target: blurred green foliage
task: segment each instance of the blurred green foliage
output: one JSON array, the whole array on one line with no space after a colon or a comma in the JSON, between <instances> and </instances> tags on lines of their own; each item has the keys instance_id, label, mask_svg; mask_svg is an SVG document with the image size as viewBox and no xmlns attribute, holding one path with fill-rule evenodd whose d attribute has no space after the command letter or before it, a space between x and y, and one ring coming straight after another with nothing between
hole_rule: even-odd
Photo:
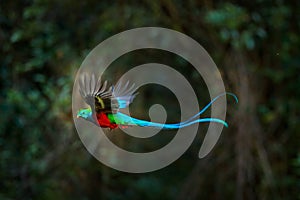
<instances>
[{"instance_id":1,"label":"blurred green foliage","mask_svg":"<svg viewBox=\"0 0 300 200\"><path fill-rule=\"evenodd\" d=\"M299 199L300 179L300 164L299 149L300 133L299 129L300 103L300 56L300 27L299 2L258 0L241 3L233 2L185 1L101 1L91 0L87 1L29 0L16 2L4 0L0 4L0 73L1 83L0 104L1 108L0 129L0 199L181 199L242 199ZM75 131L71 115L71 97L73 80L80 64L91 49L105 39L112 35L128 29L142 26L158 26L178 30L192 37L205 47L214 59L222 73L228 90L237 93L241 101L238 109L229 109L229 113L237 113L235 117L229 114L230 128L224 131L221 140L207 158L197 161L198 149L204 136L200 134L190 149L184 156L167 168L148 174L129 174L115 171L101 164L86 151ZM121 64L140 64L152 61L176 65L180 71L188 77L191 73L190 82L199 83L200 76L196 74L188 64L172 55L162 56L155 54L151 61L147 55L141 53L124 60ZM249 142L241 148L238 143ZM206 88L202 86L196 90L202 91ZM250 164L243 168L243 161ZM199 133L206 131L206 125ZM249 96L245 96L246 88ZM247 128L247 135L243 135ZM242 152L246 149L248 154Z\"/></svg>"}]
</instances>

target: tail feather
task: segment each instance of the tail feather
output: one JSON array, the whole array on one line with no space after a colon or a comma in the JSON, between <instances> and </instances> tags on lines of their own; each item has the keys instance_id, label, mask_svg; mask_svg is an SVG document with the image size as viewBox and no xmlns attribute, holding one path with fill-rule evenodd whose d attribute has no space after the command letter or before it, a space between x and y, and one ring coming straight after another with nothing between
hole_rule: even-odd
<instances>
[{"instance_id":1,"label":"tail feather","mask_svg":"<svg viewBox=\"0 0 300 200\"><path fill-rule=\"evenodd\" d=\"M228 127L228 124L223 120L215 118L205 118L195 119L198 117L210 107L216 100L222 96L226 95L226 94L234 97L237 103L238 101L237 96L231 93L224 93L222 94L221 94L216 97L199 112L198 113L187 120L183 122L179 123L169 124L165 124L147 121L134 118L131 117L125 114L119 112L113 115L115 122L119 125L133 126L150 127L154 128L171 129L177 129L189 126L196 123L213 122L222 124L226 127Z\"/></svg>"},{"instance_id":2,"label":"tail feather","mask_svg":"<svg viewBox=\"0 0 300 200\"><path fill-rule=\"evenodd\" d=\"M217 100L221 97L225 95L229 95L233 97L235 99L236 103L238 103L238 99L236 95L232 93L227 92L222 94L221 94L216 97L209 103L199 112L187 120L186 119L185 123L189 122L198 117L203 113Z\"/></svg>"}]
</instances>

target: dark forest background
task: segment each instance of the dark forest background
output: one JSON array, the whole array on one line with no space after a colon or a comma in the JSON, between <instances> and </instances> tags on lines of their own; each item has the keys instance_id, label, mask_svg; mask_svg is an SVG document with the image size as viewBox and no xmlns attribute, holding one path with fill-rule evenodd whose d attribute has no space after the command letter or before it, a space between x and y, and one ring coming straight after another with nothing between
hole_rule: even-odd
<instances>
[{"instance_id":1,"label":"dark forest background","mask_svg":"<svg viewBox=\"0 0 300 200\"><path fill-rule=\"evenodd\" d=\"M300 199L300 74L300 1L286 1L256 0L240 2L180 0L142 1L103 1L91 0L85 1L37 0L14 1L2 0L0 4L0 89L0 199L199 199ZM236 94L239 98L238 105L229 100L227 119L230 127L224 130L219 141L211 153L203 159L198 159L198 153L203 135L207 128L207 124L201 125L197 138L185 154L178 160L169 166L158 171L144 174L130 174L117 171L103 165L90 155L82 144L74 127L71 108L71 96L75 75L86 55L98 44L105 39L124 30L145 26L155 26L173 29L186 34L198 41L209 53L221 72L227 90ZM152 50L143 50L133 53L114 64L122 70L129 66L151 62L163 63L180 68L182 74L186 74L190 82L203 83L197 90L203 106L210 100L207 91L200 75L189 76L194 72L187 62L181 60L178 56ZM141 104L138 113L143 113L154 97L163 104L168 104L160 95L156 95L161 89L144 88L140 95ZM152 143L156 145L161 142L157 137Z\"/></svg>"}]
</instances>

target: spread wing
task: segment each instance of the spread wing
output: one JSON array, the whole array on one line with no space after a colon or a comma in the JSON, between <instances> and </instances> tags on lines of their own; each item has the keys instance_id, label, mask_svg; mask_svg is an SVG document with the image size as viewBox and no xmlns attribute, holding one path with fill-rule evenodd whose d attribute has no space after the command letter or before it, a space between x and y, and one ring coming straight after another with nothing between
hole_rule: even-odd
<instances>
[{"instance_id":1,"label":"spread wing","mask_svg":"<svg viewBox=\"0 0 300 200\"><path fill-rule=\"evenodd\" d=\"M112 97L112 99L116 100L118 103L118 108L120 109L128 107L130 103L132 103L133 100L138 93L134 93L134 91L138 88L136 88L134 83L130 85L128 80L123 86L122 80L117 83L116 87L113 88Z\"/></svg>"},{"instance_id":2,"label":"spread wing","mask_svg":"<svg viewBox=\"0 0 300 200\"><path fill-rule=\"evenodd\" d=\"M113 86L107 87L107 80L101 85L101 78L97 79L93 73L92 75L84 74L81 78L79 82L80 87L79 91L81 95L85 101L91 108L93 112L100 113L98 112L114 113L118 112L119 109L126 108L133 100L137 93L133 94L136 89L135 84L129 85L129 81L123 86L121 80L114 88Z\"/></svg>"}]
</instances>

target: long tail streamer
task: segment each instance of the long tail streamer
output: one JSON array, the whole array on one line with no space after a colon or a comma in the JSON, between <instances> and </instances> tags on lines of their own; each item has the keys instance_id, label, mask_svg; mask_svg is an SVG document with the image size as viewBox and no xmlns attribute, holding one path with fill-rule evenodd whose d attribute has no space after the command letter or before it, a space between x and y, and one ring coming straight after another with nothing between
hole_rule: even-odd
<instances>
[{"instance_id":1,"label":"long tail streamer","mask_svg":"<svg viewBox=\"0 0 300 200\"><path fill-rule=\"evenodd\" d=\"M147 121L134 118L122 113L118 113L112 115L117 124L122 125L134 126L149 127L167 129L177 129L181 128L197 123L209 122L213 122L222 124L226 127L228 127L228 124L224 121L220 119L214 118L209 118L195 119L198 117L210 107L216 100L222 96L226 95L226 94L231 96L234 97L235 101L238 102L238 98L234 94L230 93L225 93L221 94L216 97L199 112L187 120L183 122L174 124L165 124Z\"/></svg>"}]
</instances>

